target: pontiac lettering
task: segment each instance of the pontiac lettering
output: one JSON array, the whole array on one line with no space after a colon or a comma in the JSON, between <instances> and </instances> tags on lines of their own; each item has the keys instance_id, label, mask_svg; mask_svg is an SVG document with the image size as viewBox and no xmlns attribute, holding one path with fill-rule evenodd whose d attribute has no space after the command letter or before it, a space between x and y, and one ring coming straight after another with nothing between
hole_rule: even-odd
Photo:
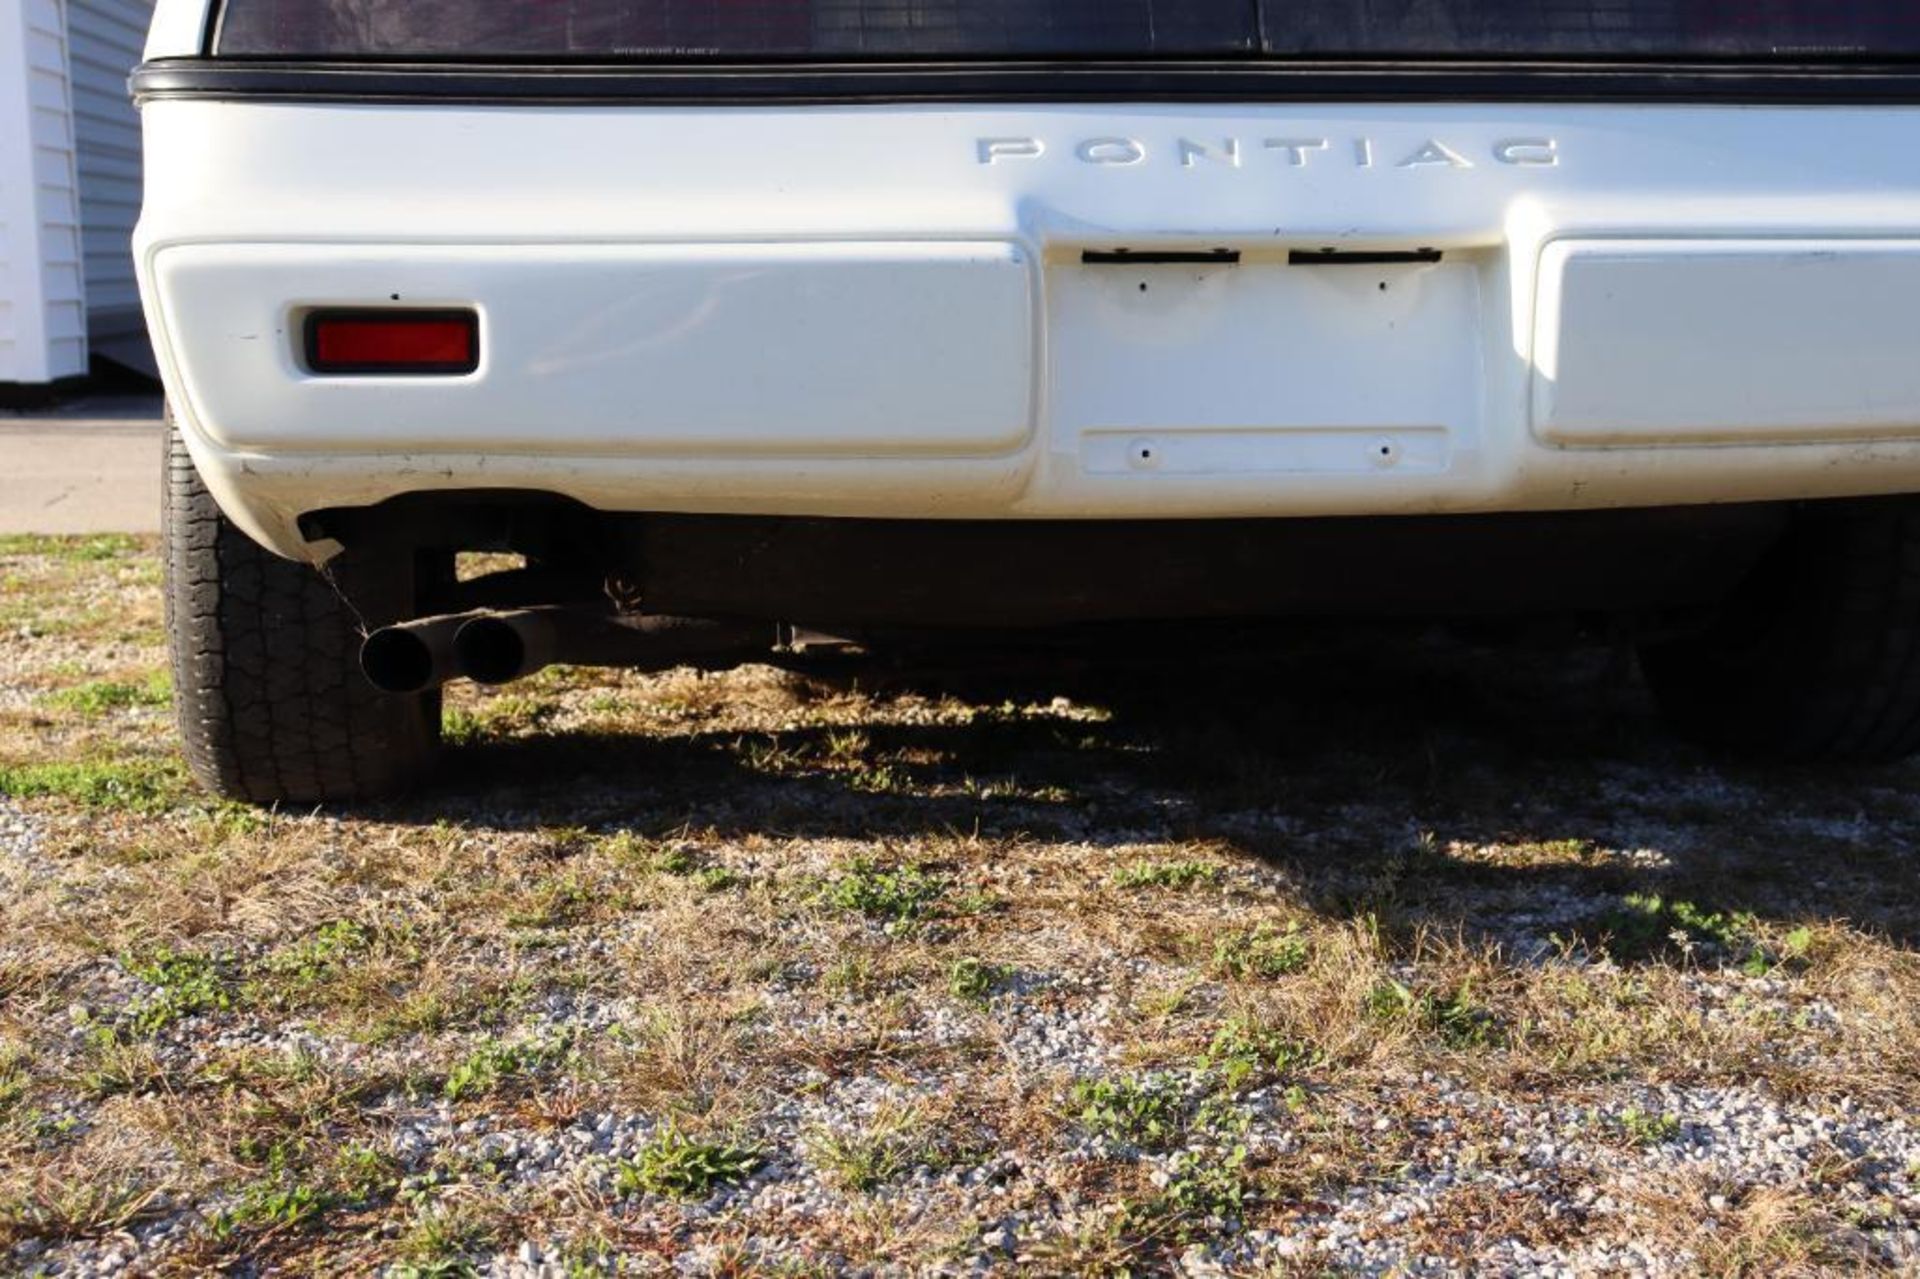
<instances>
[{"instance_id":1,"label":"pontiac lettering","mask_svg":"<svg viewBox=\"0 0 1920 1279\"><path fill-rule=\"evenodd\" d=\"M1520 167L1556 167L1560 161L1556 140L1549 136L1521 136L1501 138L1480 146L1469 146L1436 138L1426 138L1410 144L1386 145L1370 138L1274 137L1251 140L1232 137L1205 138L1179 137L1164 148L1137 138L1115 135L1086 138L1058 150L1076 163L1099 167L1134 167L1161 157L1186 169L1250 167L1259 158L1291 168L1343 163L1353 168L1470 169L1481 163ZM1054 152L1045 139L1029 136L984 137L977 140L977 162L987 166L1041 160Z\"/></svg>"}]
</instances>

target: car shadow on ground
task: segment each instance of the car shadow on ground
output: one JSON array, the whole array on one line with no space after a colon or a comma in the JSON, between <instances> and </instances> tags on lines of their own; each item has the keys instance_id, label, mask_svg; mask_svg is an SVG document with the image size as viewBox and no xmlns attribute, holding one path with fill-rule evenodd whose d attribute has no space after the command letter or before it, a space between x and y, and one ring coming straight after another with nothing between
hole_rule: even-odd
<instances>
[{"instance_id":1,"label":"car shadow on ground","mask_svg":"<svg viewBox=\"0 0 1920 1279\"><path fill-rule=\"evenodd\" d=\"M873 716L766 731L718 727L674 734L550 732L455 747L438 792L382 814L403 820L469 819L499 828L573 826L658 833L686 827L723 839L840 838L908 847L919 840L1036 838L1107 850L1189 844L1278 871L1303 902L1332 916L1371 911L1394 924L1508 938L1515 918L1550 924L1555 905L1638 893L1778 922L1851 920L1910 947L1920 942L1920 766L1773 768L1720 758L1669 736L1627 664L1602 651L1479 646L1424 638L1391 637L1264 658L1126 665L1050 664L1041 672L954 668L852 673L878 692ZM887 690L905 687L959 699L977 710L967 722L903 722L886 711Z\"/></svg>"}]
</instances>

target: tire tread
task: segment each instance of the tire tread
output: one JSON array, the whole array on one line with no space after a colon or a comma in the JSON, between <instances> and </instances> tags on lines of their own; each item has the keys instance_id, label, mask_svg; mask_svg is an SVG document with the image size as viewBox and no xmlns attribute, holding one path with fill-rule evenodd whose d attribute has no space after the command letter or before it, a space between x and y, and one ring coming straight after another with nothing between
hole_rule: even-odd
<instances>
[{"instance_id":1,"label":"tire tread","mask_svg":"<svg viewBox=\"0 0 1920 1279\"><path fill-rule=\"evenodd\" d=\"M198 782L220 796L260 804L362 800L394 795L417 783L431 766L438 739L438 698L384 695L361 678L356 667L361 620L320 570L272 555L224 516L198 475L177 431L169 430L163 503L166 625L172 646L177 721L187 765ZM387 574L406 577L403 593L411 604L412 574Z\"/></svg>"}]
</instances>

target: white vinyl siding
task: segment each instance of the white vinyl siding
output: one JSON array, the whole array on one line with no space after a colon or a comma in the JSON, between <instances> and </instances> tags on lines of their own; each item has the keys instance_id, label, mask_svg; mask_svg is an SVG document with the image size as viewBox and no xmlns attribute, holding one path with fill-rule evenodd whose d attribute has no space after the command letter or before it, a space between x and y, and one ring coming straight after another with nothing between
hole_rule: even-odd
<instances>
[{"instance_id":1,"label":"white vinyl siding","mask_svg":"<svg viewBox=\"0 0 1920 1279\"><path fill-rule=\"evenodd\" d=\"M96 341L140 331L139 301L129 245L141 198L140 137L138 117L127 96L127 75L139 59L152 9L151 0L68 0L68 49L82 224L86 290L91 331Z\"/></svg>"},{"instance_id":2,"label":"white vinyl siding","mask_svg":"<svg viewBox=\"0 0 1920 1279\"><path fill-rule=\"evenodd\" d=\"M44 382L85 372L87 352L81 233L63 13L56 0L21 0L0 6L0 382Z\"/></svg>"}]
</instances>

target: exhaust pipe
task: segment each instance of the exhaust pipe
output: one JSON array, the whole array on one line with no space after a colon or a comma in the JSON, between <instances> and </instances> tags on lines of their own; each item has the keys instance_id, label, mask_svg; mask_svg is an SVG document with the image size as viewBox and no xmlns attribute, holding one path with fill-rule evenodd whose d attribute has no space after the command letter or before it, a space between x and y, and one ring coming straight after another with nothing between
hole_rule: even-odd
<instances>
[{"instance_id":1,"label":"exhaust pipe","mask_svg":"<svg viewBox=\"0 0 1920 1279\"><path fill-rule=\"evenodd\" d=\"M418 694L438 687L459 674L455 652L455 636L467 618L457 615L421 619L381 628L364 638L359 655L360 668L369 682L382 691L397 694Z\"/></svg>"},{"instance_id":2,"label":"exhaust pipe","mask_svg":"<svg viewBox=\"0 0 1920 1279\"><path fill-rule=\"evenodd\" d=\"M766 623L729 622L655 615L619 614L555 607L474 614L459 627L453 641L455 664L460 673L481 684L498 685L527 676L556 663L652 670L716 660L728 665L751 652L773 648L777 629Z\"/></svg>"},{"instance_id":3,"label":"exhaust pipe","mask_svg":"<svg viewBox=\"0 0 1920 1279\"><path fill-rule=\"evenodd\" d=\"M555 629L548 609L529 609L496 614L479 614L465 621L454 638L456 659L463 674L484 685L499 685L532 674L554 663Z\"/></svg>"},{"instance_id":4,"label":"exhaust pipe","mask_svg":"<svg viewBox=\"0 0 1920 1279\"><path fill-rule=\"evenodd\" d=\"M395 695L427 692L462 676L487 685L506 684L557 663L656 670L687 664L729 665L754 653L770 651L777 644L777 628L771 624L612 613L601 609L555 606L497 612L485 611L432 617L381 628L364 639L359 654L362 672L375 687Z\"/></svg>"}]
</instances>

